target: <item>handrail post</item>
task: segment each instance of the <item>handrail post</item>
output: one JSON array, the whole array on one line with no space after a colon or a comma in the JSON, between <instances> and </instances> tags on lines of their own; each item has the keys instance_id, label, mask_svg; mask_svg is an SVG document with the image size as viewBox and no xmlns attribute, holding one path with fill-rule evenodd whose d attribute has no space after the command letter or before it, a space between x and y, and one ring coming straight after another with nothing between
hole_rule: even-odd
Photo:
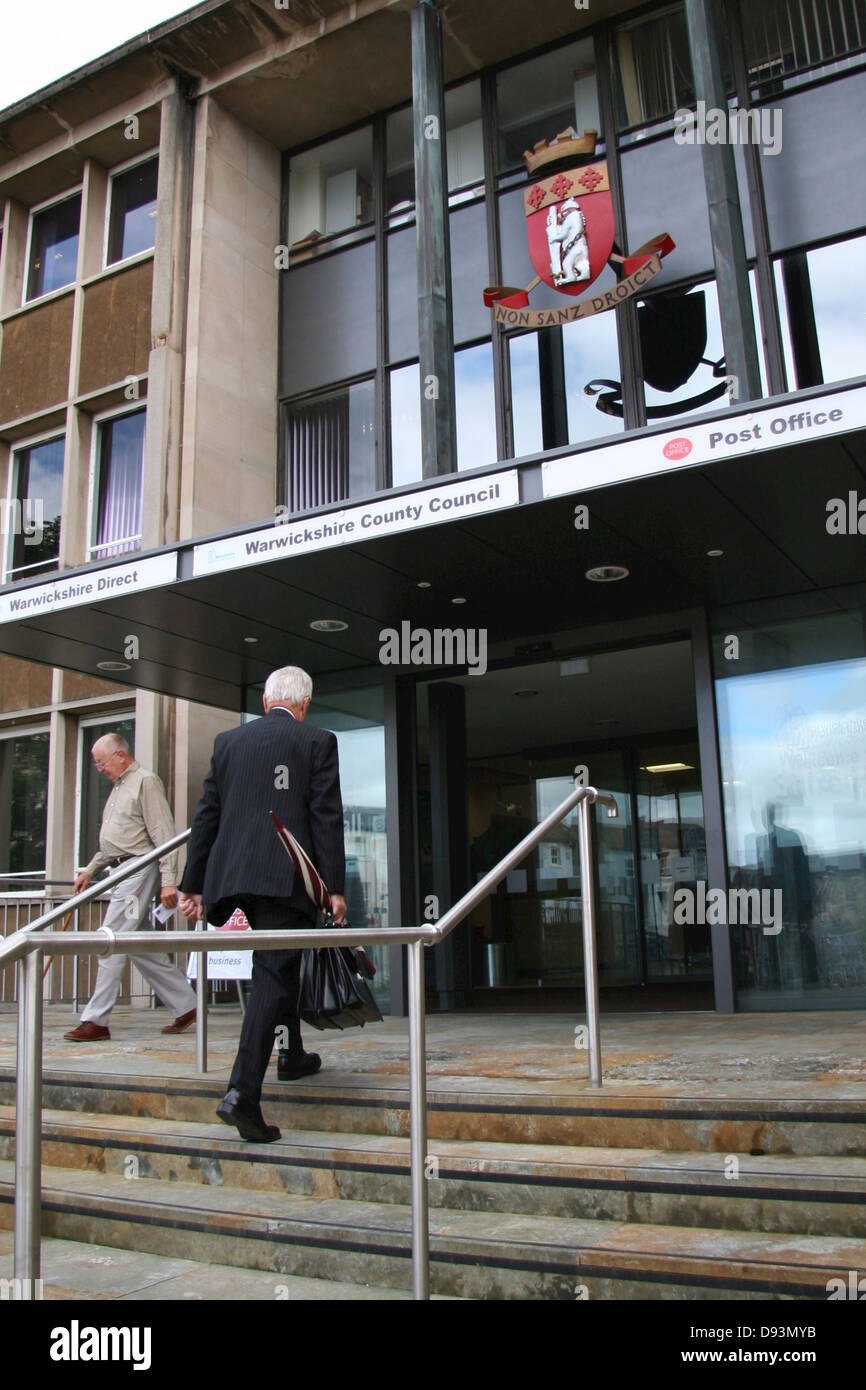
<instances>
[{"instance_id":1,"label":"handrail post","mask_svg":"<svg viewBox=\"0 0 866 1390\"><path fill-rule=\"evenodd\" d=\"M412 941L408 946L409 1055L410 1067L410 1157L411 1179L413 1300L429 1300L429 1233L426 1166L427 1126L425 1013L425 976L422 941Z\"/></svg>"},{"instance_id":2,"label":"handrail post","mask_svg":"<svg viewBox=\"0 0 866 1390\"><path fill-rule=\"evenodd\" d=\"M196 989L197 997L196 1030L196 1061L197 1071L202 1074L208 1073L207 1041L208 958L207 950L198 952ZM204 931L208 930L204 918L198 920L196 930Z\"/></svg>"},{"instance_id":3,"label":"handrail post","mask_svg":"<svg viewBox=\"0 0 866 1390\"><path fill-rule=\"evenodd\" d=\"M15 1183L16 1199L14 1217L14 1290L17 1298L31 1302L38 1297L40 1273L41 1205L41 1122L43 1005L42 982L42 950L35 949L19 960L19 987L17 1049Z\"/></svg>"},{"instance_id":4,"label":"handrail post","mask_svg":"<svg viewBox=\"0 0 866 1390\"><path fill-rule=\"evenodd\" d=\"M590 1083L594 1088L602 1085L601 1064L596 923L592 852L591 809L593 802L587 796L579 804L579 824L581 859L581 888L583 947Z\"/></svg>"}]
</instances>

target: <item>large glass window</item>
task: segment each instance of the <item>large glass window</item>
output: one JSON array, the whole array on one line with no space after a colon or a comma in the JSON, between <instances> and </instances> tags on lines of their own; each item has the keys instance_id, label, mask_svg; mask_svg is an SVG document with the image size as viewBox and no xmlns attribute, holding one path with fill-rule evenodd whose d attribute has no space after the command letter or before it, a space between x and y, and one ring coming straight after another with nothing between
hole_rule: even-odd
<instances>
[{"instance_id":1,"label":"large glass window","mask_svg":"<svg viewBox=\"0 0 866 1390\"><path fill-rule=\"evenodd\" d=\"M480 82L472 81L445 93L447 184L452 204L484 193L484 158ZM415 189L413 112L410 106L388 116L386 128L387 164L386 204L392 225L410 216L414 209Z\"/></svg>"},{"instance_id":2,"label":"large glass window","mask_svg":"<svg viewBox=\"0 0 866 1390\"><path fill-rule=\"evenodd\" d=\"M76 278L81 204L81 195L77 194L40 211L32 216L26 299L30 300L71 284Z\"/></svg>"},{"instance_id":3,"label":"large glass window","mask_svg":"<svg viewBox=\"0 0 866 1390\"><path fill-rule=\"evenodd\" d=\"M290 510L295 511L325 505L348 498L370 495L376 489L375 390L373 380L367 380L307 402L294 403L287 408L287 442Z\"/></svg>"},{"instance_id":4,"label":"large glass window","mask_svg":"<svg viewBox=\"0 0 866 1390\"><path fill-rule=\"evenodd\" d=\"M576 443L623 429L622 419L600 411L596 406L597 393L586 393L587 384L599 378L619 379L619 365L615 314L611 310L563 326L563 350L568 421L568 443Z\"/></svg>"},{"instance_id":5,"label":"large glass window","mask_svg":"<svg viewBox=\"0 0 866 1390\"><path fill-rule=\"evenodd\" d=\"M49 734L47 730L19 732L0 739L0 874L44 874L45 864L46 815L49 751ZM1 886L8 891L11 885L8 880Z\"/></svg>"},{"instance_id":6,"label":"large glass window","mask_svg":"<svg viewBox=\"0 0 866 1390\"><path fill-rule=\"evenodd\" d=\"M645 125L672 115L679 108L694 105L695 97L684 8L679 4L659 13L623 25L616 30L616 44L620 126L625 127Z\"/></svg>"},{"instance_id":7,"label":"large glass window","mask_svg":"<svg viewBox=\"0 0 866 1390\"><path fill-rule=\"evenodd\" d=\"M853 613L760 624L741 633L737 660L732 659L728 625L718 640L715 667L730 887L751 894L760 907L761 925L732 925L740 1006L751 1010L799 1007L861 1007L866 1001L866 659L861 612Z\"/></svg>"},{"instance_id":8,"label":"large glass window","mask_svg":"<svg viewBox=\"0 0 866 1390\"><path fill-rule=\"evenodd\" d=\"M292 251L314 251L318 243L326 238L329 247L335 244L334 239L351 230L371 223L373 216L373 153L372 128L368 126L291 158L289 169L288 243Z\"/></svg>"},{"instance_id":9,"label":"large glass window","mask_svg":"<svg viewBox=\"0 0 866 1390\"><path fill-rule=\"evenodd\" d=\"M65 439L61 437L17 450L13 453L13 487L18 506L17 517L20 521L13 532L11 563L7 577L11 579L26 578L57 569L59 556L63 468Z\"/></svg>"},{"instance_id":10,"label":"large glass window","mask_svg":"<svg viewBox=\"0 0 866 1390\"><path fill-rule=\"evenodd\" d=\"M92 747L105 734L114 733L125 739L133 751L135 740L135 717L131 715L97 720L82 720L79 726L79 813L77 829L78 836L76 857L78 865L87 864L99 847L99 832L104 808L112 788L111 781L96 770L91 754Z\"/></svg>"},{"instance_id":11,"label":"large glass window","mask_svg":"<svg viewBox=\"0 0 866 1390\"><path fill-rule=\"evenodd\" d=\"M149 250L154 247L157 206L158 159L153 158L116 175L111 182L109 230L106 263L110 264Z\"/></svg>"},{"instance_id":12,"label":"large glass window","mask_svg":"<svg viewBox=\"0 0 866 1390\"><path fill-rule=\"evenodd\" d=\"M455 398L457 429L458 469L476 468L494 463L497 458L492 348L489 341L455 353Z\"/></svg>"},{"instance_id":13,"label":"large glass window","mask_svg":"<svg viewBox=\"0 0 866 1390\"><path fill-rule=\"evenodd\" d=\"M497 92L500 141L499 158L501 171L522 168L524 151L531 150L541 140L552 140L558 133L571 127L580 135L587 129L600 130L592 38L583 40L503 71L497 77Z\"/></svg>"},{"instance_id":14,"label":"large glass window","mask_svg":"<svg viewBox=\"0 0 866 1390\"><path fill-rule=\"evenodd\" d=\"M837 62L840 58L860 52L866 47L866 3L862 0L750 0L741 6L746 59L750 78L759 94L765 96L794 85L790 80L792 74Z\"/></svg>"},{"instance_id":15,"label":"large glass window","mask_svg":"<svg viewBox=\"0 0 866 1390\"><path fill-rule=\"evenodd\" d=\"M509 343L512 414L515 458L541 451L543 447L542 418L540 391L538 337L535 332L510 338Z\"/></svg>"},{"instance_id":16,"label":"large glass window","mask_svg":"<svg viewBox=\"0 0 866 1390\"><path fill-rule=\"evenodd\" d=\"M785 306L787 313L782 314L783 337L790 389L851 378L866 372L866 337L863 326L863 306L866 298L866 235L804 252L795 252L774 263L780 306Z\"/></svg>"},{"instance_id":17,"label":"large glass window","mask_svg":"<svg viewBox=\"0 0 866 1390\"><path fill-rule=\"evenodd\" d=\"M141 542L143 459L146 411L142 410L99 423L97 432L96 509L93 544L89 547L91 557L102 557L140 548Z\"/></svg>"},{"instance_id":18,"label":"large glass window","mask_svg":"<svg viewBox=\"0 0 866 1390\"><path fill-rule=\"evenodd\" d=\"M389 374L390 398L391 457L392 486L396 487L420 481L422 471L421 452L421 416L419 364L413 363L394 370Z\"/></svg>"}]
</instances>

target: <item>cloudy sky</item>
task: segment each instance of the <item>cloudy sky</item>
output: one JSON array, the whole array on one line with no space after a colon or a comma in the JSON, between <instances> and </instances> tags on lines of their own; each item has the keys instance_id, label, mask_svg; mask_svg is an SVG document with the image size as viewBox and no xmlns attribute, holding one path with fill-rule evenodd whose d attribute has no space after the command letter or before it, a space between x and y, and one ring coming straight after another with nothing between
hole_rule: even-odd
<instances>
[{"instance_id":1,"label":"cloudy sky","mask_svg":"<svg viewBox=\"0 0 866 1390\"><path fill-rule=\"evenodd\" d=\"M0 0L0 111L143 32L194 6L174 0L39 0L26 4L20 0Z\"/></svg>"}]
</instances>

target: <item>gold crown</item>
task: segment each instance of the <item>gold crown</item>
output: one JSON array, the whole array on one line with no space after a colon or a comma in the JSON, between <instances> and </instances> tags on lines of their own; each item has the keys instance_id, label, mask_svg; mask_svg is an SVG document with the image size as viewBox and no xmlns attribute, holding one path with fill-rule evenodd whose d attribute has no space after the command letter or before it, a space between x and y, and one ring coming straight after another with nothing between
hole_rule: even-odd
<instances>
[{"instance_id":1,"label":"gold crown","mask_svg":"<svg viewBox=\"0 0 866 1390\"><path fill-rule=\"evenodd\" d=\"M598 132L592 129L584 130L582 138L570 127L556 135L552 141L542 140L536 143L531 151L526 149L523 156L528 172L533 173L540 167L546 164L575 156L595 155Z\"/></svg>"}]
</instances>

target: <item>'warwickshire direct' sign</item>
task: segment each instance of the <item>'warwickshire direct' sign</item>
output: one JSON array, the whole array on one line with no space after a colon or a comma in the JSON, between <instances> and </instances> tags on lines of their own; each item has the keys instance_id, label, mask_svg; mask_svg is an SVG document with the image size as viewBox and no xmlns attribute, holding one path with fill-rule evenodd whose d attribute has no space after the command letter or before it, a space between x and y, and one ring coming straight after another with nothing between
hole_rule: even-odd
<instances>
[{"instance_id":1,"label":"'warwickshire direct' sign","mask_svg":"<svg viewBox=\"0 0 866 1390\"><path fill-rule=\"evenodd\" d=\"M177 553L166 553L156 556L31 586L10 590L0 595L0 622L7 622L40 615L79 605L92 604L171 583L177 578Z\"/></svg>"},{"instance_id":2,"label":"'warwickshire direct' sign","mask_svg":"<svg viewBox=\"0 0 866 1390\"><path fill-rule=\"evenodd\" d=\"M822 438L866 427L866 388L859 387L805 400L801 399L778 407L760 408L710 421L693 420L674 430L546 461L542 466L544 498L549 498L606 486L610 484Z\"/></svg>"},{"instance_id":3,"label":"'warwickshire direct' sign","mask_svg":"<svg viewBox=\"0 0 866 1390\"><path fill-rule=\"evenodd\" d=\"M384 535L413 530L517 505L519 501L518 473L514 469L494 475L443 485L314 517L306 521L277 522L256 530L200 544L194 550L194 576L252 565L279 558L358 542Z\"/></svg>"}]
</instances>

